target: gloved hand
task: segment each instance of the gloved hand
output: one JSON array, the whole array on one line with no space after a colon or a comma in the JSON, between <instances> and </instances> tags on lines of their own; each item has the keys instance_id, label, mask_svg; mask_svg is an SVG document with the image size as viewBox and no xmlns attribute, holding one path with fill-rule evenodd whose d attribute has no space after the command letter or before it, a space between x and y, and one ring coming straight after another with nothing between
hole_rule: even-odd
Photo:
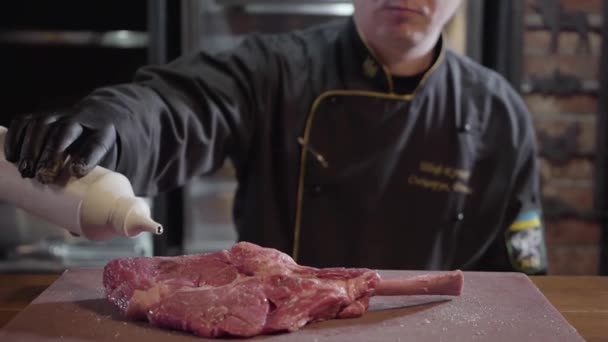
<instances>
[{"instance_id":1,"label":"gloved hand","mask_svg":"<svg viewBox=\"0 0 608 342\"><path fill-rule=\"evenodd\" d=\"M7 160L16 164L23 178L31 178L35 177L41 182L46 184L54 182L62 171L66 168L76 177L81 177L87 174L97 165L114 168L118 157L117 133L111 116L77 107L67 110L28 116L15 120L10 124L5 141L5 153Z\"/></svg>"}]
</instances>

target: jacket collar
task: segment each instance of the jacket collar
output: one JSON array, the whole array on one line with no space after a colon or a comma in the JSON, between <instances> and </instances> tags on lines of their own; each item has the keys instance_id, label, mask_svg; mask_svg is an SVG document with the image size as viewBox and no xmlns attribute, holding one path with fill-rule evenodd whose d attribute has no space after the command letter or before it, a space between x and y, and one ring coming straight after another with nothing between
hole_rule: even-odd
<instances>
[{"instance_id":1,"label":"jacket collar","mask_svg":"<svg viewBox=\"0 0 608 342\"><path fill-rule=\"evenodd\" d=\"M414 94L395 94L393 82L393 78L386 67L381 63L371 48L367 44L363 35L357 28L352 16L348 21L341 36L340 43L340 53L343 54L341 59L343 76L347 87L351 89L372 91L396 95L411 96L417 93L426 85L431 82L440 67L444 64L445 56L445 47L443 35L439 40L437 48L440 52L430 69L426 72Z\"/></svg>"}]
</instances>

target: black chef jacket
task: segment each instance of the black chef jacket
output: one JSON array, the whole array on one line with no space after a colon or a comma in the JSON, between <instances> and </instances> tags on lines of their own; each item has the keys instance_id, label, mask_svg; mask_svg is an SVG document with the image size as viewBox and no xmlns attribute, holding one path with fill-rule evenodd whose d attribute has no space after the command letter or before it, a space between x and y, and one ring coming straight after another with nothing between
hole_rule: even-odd
<instances>
[{"instance_id":1,"label":"black chef jacket","mask_svg":"<svg viewBox=\"0 0 608 342\"><path fill-rule=\"evenodd\" d=\"M449 269L545 272L546 262L539 198L535 138L531 118L521 98L501 76L438 44L438 58L412 94L402 94L395 90L393 80L368 47L351 20L294 32L272 35L249 35L236 49L212 55L202 52L185 56L165 66L151 66L139 70L133 83L99 89L83 101L83 108L116 115L120 149L116 169L129 177L139 195L151 194L184 184L193 177L214 172L229 157L236 167L238 183L233 215L240 239L288 252L300 263L313 266L342 266L390 269Z\"/></svg>"}]
</instances>

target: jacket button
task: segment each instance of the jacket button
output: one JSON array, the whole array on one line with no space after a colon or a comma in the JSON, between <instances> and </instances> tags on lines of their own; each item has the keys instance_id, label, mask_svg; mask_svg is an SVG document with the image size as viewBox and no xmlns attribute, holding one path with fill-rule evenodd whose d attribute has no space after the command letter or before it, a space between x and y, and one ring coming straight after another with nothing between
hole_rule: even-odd
<instances>
[{"instance_id":1,"label":"jacket button","mask_svg":"<svg viewBox=\"0 0 608 342\"><path fill-rule=\"evenodd\" d=\"M330 101L331 104L336 104L338 101L337 97L331 97L329 101Z\"/></svg>"},{"instance_id":2,"label":"jacket button","mask_svg":"<svg viewBox=\"0 0 608 342\"><path fill-rule=\"evenodd\" d=\"M470 123L466 123L461 127L461 131L464 132L470 132L472 128Z\"/></svg>"},{"instance_id":3,"label":"jacket button","mask_svg":"<svg viewBox=\"0 0 608 342\"><path fill-rule=\"evenodd\" d=\"M458 213L455 217L455 221L458 222L460 222L464 220L464 214L462 213Z\"/></svg>"}]
</instances>

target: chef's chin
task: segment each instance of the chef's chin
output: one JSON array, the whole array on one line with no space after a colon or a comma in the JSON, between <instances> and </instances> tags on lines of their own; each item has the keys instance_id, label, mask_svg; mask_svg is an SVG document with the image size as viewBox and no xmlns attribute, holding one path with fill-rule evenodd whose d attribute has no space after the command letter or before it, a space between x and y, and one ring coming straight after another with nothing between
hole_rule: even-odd
<instances>
[{"instance_id":1,"label":"chef's chin","mask_svg":"<svg viewBox=\"0 0 608 342\"><path fill-rule=\"evenodd\" d=\"M402 22L398 23L392 22L387 22L382 25L383 26L378 28L380 36L386 37L386 38L398 43L407 44L414 44L424 38L423 30L416 25L408 22Z\"/></svg>"}]
</instances>

